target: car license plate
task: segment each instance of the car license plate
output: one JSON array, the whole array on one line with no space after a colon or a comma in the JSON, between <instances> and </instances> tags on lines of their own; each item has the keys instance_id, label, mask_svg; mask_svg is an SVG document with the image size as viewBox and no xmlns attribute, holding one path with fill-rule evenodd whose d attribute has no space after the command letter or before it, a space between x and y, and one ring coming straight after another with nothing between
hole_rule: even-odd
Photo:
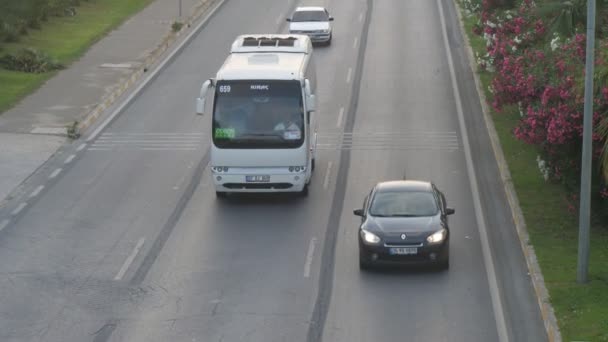
<instances>
[{"instance_id":1,"label":"car license plate","mask_svg":"<svg viewBox=\"0 0 608 342\"><path fill-rule=\"evenodd\" d=\"M417 250L419 249L412 247L403 247L401 248L390 248L389 253L392 255L413 255L417 254Z\"/></svg>"},{"instance_id":2,"label":"car license plate","mask_svg":"<svg viewBox=\"0 0 608 342\"><path fill-rule=\"evenodd\" d=\"M257 183L269 182L270 180L270 175L253 175L251 176L246 176L246 182Z\"/></svg>"}]
</instances>

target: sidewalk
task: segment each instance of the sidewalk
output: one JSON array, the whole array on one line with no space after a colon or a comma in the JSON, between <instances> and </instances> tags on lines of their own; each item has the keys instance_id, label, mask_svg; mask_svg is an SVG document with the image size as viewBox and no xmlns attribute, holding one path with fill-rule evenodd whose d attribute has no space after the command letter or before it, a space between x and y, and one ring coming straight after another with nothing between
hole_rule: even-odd
<instances>
[{"instance_id":1,"label":"sidewalk","mask_svg":"<svg viewBox=\"0 0 608 342\"><path fill-rule=\"evenodd\" d=\"M94 45L78 60L51 79L35 92L24 99L16 106L0 115L0 207L4 204L8 195L31 174L57 151L67 140L66 127L76 121L91 123L93 118L98 118L92 111L102 112L117 96L113 96L125 91L141 73L141 67L155 62L164 50L159 52L161 44L166 46L172 23L179 18L178 0L154 0L149 6L129 19ZM182 0L182 22L193 19L202 14L200 7L212 1L206 0Z\"/></svg>"}]
</instances>

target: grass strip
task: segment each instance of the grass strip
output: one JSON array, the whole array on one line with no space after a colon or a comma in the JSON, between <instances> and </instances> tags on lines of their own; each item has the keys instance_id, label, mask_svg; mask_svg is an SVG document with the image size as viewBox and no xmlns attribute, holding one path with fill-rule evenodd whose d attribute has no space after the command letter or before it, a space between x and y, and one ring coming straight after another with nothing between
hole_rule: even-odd
<instances>
[{"instance_id":1,"label":"grass strip","mask_svg":"<svg viewBox=\"0 0 608 342\"><path fill-rule=\"evenodd\" d=\"M87 51L89 47L127 19L147 6L152 0L91 0L89 1L81 1L81 5L76 7L77 15L69 17L50 17L48 22L43 22L40 30L30 29L27 35L21 36L19 42L13 43L1 43L0 48L0 54L13 52L26 47L31 47L47 53L62 64L67 66ZM38 88L55 74L55 71L41 74L33 74L11 71L0 68L0 113L12 107L20 100Z\"/></svg>"}]
</instances>

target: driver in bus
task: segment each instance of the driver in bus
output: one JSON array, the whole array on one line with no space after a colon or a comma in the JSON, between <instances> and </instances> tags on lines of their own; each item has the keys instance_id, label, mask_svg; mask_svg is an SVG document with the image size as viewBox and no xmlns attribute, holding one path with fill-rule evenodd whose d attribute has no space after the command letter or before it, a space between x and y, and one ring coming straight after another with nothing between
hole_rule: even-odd
<instances>
[{"instance_id":1,"label":"driver in bus","mask_svg":"<svg viewBox=\"0 0 608 342\"><path fill-rule=\"evenodd\" d=\"M297 140L301 138L301 131L300 126L301 118L299 112L291 112L285 120L281 121L275 125L274 130L278 132L282 132L284 139L289 140Z\"/></svg>"}]
</instances>

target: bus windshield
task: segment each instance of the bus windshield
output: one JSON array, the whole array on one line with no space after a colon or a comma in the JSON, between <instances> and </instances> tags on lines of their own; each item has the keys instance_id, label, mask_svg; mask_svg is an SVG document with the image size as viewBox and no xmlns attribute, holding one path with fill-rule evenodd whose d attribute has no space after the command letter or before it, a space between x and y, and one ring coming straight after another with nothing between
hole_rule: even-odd
<instances>
[{"instance_id":1,"label":"bus windshield","mask_svg":"<svg viewBox=\"0 0 608 342\"><path fill-rule=\"evenodd\" d=\"M263 80L217 81L213 115L213 125L212 129L213 141L218 148L255 149L297 148L303 145L304 139L304 115L302 97L302 89L299 81Z\"/></svg>"}]
</instances>

